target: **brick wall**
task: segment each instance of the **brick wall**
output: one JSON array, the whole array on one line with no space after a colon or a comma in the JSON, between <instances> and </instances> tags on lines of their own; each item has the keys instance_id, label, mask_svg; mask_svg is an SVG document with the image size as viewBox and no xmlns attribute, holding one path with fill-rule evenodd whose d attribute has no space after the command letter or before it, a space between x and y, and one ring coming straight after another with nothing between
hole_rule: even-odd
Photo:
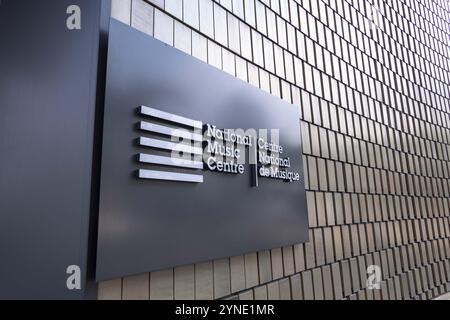
<instances>
[{"instance_id":1,"label":"brick wall","mask_svg":"<svg viewBox=\"0 0 450 320\"><path fill-rule=\"evenodd\" d=\"M103 282L99 284L99 299L430 299L450 290L450 173L449 35L450 5L444 0L153 0L113 0L113 17L299 107L303 141L305 174L311 242ZM366 289L367 265L380 265L382 273L381 291Z\"/></svg>"}]
</instances>

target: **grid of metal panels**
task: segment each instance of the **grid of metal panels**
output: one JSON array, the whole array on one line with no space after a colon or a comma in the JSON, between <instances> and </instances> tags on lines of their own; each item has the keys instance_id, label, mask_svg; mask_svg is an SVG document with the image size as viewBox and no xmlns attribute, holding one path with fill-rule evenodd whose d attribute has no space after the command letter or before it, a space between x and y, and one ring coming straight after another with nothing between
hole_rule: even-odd
<instances>
[{"instance_id":1,"label":"grid of metal panels","mask_svg":"<svg viewBox=\"0 0 450 320\"><path fill-rule=\"evenodd\" d=\"M191 55L298 106L303 136L305 173L310 224L310 243L302 244L104 282L99 285L99 298L136 299L210 299L219 298L244 299L430 299L450 290L450 173L449 33L450 7L446 0L177 0L112 0L114 17ZM366 268L373 264L380 265L382 272L381 290L366 290Z\"/></svg>"}]
</instances>

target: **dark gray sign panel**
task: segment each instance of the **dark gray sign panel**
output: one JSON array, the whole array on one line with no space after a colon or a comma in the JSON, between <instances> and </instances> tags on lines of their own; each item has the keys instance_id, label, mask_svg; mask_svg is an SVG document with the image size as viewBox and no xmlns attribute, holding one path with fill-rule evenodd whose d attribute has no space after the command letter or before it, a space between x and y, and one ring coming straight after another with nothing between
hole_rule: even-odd
<instances>
[{"instance_id":1,"label":"dark gray sign panel","mask_svg":"<svg viewBox=\"0 0 450 320\"><path fill-rule=\"evenodd\" d=\"M110 31L105 103L97 263L97 280L101 280L287 245L307 241L307 221L298 108L258 89L129 27L113 20Z\"/></svg>"},{"instance_id":2,"label":"dark gray sign panel","mask_svg":"<svg viewBox=\"0 0 450 320\"><path fill-rule=\"evenodd\" d=\"M0 263L0 299L72 299L95 298L96 294L92 268L89 262L90 249L89 236L94 226L91 214L95 199L91 198L93 166L94 133L96 108L97 71L99 64L99 47L101 24L109 20L109 1L90 0L1 0L0 5ZM79 280L72 278L67 287L67 279L74 274Z\"/></svg>"}]
</instances>

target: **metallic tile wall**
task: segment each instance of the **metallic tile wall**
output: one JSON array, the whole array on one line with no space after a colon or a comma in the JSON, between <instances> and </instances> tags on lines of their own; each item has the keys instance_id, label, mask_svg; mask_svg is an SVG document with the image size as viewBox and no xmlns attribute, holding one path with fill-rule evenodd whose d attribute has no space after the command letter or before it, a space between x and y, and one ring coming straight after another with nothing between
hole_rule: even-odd
<instances>
[{"instance_id":1,"label":"metallic tile wall","mask_svg":"<svg viewBox=\"0 0 450 320\"><path fill-rule=\"evenodd\" d=\"M450 290L450 122L449 57L450 4L443 0L118 0L113 0L113 17L299 107L303 138L305 171L311 242L103 282L99 284L98 299L430 299ZM378 265L381 269L381 290L369 290L366 286L368 265Z\"/></svg>"}]
</instances>

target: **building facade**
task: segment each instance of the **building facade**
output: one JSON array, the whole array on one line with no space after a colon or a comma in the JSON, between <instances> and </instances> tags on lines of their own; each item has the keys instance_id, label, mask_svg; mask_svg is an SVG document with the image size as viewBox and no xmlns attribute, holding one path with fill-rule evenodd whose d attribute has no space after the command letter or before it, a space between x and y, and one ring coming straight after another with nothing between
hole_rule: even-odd
<instances>
[{"instance_id":1,"label":"building facade","mask_svg":"<svg viewBox=\"0 0 450 320\"><path fill-rule=\"evenodd\" d=\"M449 37L450 5L443 0L150 0L112 0L112 17L299 107L303 143L303 157L309 221L309 242L295 245L101 282L98 288L98 299L422 299L434 298L450 290L450 142ZM371 270L380 271L380 290L369 289ZM372 264L380 268L368 269Z\"/></svg>"}]
</instances>

